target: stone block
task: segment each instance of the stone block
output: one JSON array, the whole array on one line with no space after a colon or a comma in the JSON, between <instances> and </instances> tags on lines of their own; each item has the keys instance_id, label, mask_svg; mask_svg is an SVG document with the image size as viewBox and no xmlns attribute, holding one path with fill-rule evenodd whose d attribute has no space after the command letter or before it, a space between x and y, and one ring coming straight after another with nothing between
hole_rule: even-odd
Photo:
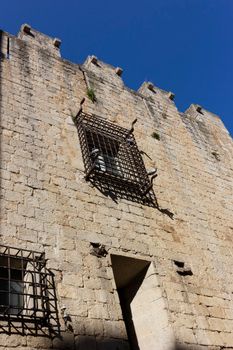
<instances>
[{"instance_id":1,"label":"stone block","mask_svg":"<svg viewBox=\"0 0 233 350\"><path fill-rule=\"evenodd\" d=\"M0 348L38 349L45 350L52 347L56 349L66 348L84 350L126 350L128 347L119 294L117 290L131 286L130 307L140 349L170 350L175 343L174 332L177 336L177 343L193 350L233 348L232 331L233 324L232 299L233 278L231 268L233 261L231 249L232 237L232 140L218 117L197 105L191 105L187 111L181 114L173 102L174 94L160 89L150 82L143 83L138 92L128 89L120 78L123 69L103 63L93 55L81 66L59 58L60 41L42 34L25 24L17 38L6 33L1 33L3 57L1 61L1 194L1 229L0 236L2 244L32 249L45 254L47 265L54 273L59 310L64 303L73 323L74 334L66 329L62 319L61 340L54 339L52 344L48 338L0 334ZM158 176L153 186L159 206L150 208L143 201L138 203L125 194L116 198L112 186L107 192L85 179L84 167L77 130L71 118L71 109L75 114L81 102L84 113L99 115L118 126L130 129L132 120L137 119L133 132L146 169L158 168ZM142 270L127 278L127 265L123 268L121 274L128 282L121 286L115 279L110 254L155 262L153 272L142 278ZM91 242L105 245L108 254L104 257L90 255ZM182 261L187 266L192 266L193 275L182 274L174 265L174 260ZM92 87L98 95L97 104L85 99L87 87ZM163 137L155 143L150 134L155 130ZM6 60L7 44L10 39L10 60ZM122 145L118 145L112 157L116 159ZM120 180L124 186L130 179L123 176ZM135 163L133 158L125 161ZM173 218L167 214L175 213Z\"/></svg>"}]
</instances>

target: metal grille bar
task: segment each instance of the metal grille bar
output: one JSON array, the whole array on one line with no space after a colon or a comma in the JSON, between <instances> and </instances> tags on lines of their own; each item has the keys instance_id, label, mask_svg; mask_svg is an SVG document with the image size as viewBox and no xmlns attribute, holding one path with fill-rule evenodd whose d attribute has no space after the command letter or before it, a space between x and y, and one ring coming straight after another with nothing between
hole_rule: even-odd
<instances>
[{"instance_id":1,"label":"metal grille bar","mask_svg":"<svg viewBox=\"0 0 233 350\"><path fill-rule=\"evenodd\" d=\"M14 333L25 334L25 332L34 335L51 335L59 334L60 328L58 316L54 277L51 271L46 268L46 261L44 255L39 252L32 251L23 249L0 245L0 333Z\"/></svg>"},{"instance_id":2,"label":"metal grille bar","mask_svg":"<svg viewBox=\"0 0 233 350\"><path fill-rule=\"evenodd\" d=\"M146 171L142 157L136 143L134 136L130 130L116 125L99 116L85 113L81 111L75 120L79 136L86 176L86 180L91 182L105 194L111 192L117 197L124 198L151 206L156 206L156 199L151 184L150 180Z\"/></svg>"}]
</instances>

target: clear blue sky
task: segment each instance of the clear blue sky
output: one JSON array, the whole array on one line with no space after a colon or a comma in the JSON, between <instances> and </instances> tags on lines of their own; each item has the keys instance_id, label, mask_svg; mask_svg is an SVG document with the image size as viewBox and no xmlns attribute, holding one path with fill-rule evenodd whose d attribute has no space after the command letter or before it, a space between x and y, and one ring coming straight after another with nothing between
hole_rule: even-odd
<instances>
[{"instance_id":1,"label":"clear blue sky","mask_svg":"<svg viewBox=\"0 0 233 350\"><path fill-rule=\"evenodd\" d=\"M38 1L28 0L19 1L13 0L1 1L0 12L0 28L13 34L17 33L21 24L26 22L36 29L49 35L62 39L62 57L77 63L82 63L88 54L93 54L102 60L115 66L121 66L124 70L123 79L130 88L137 89L146 80L152 81L156 85L166 90L174 92L176 96L176 103L180 111L184 111L191 103L197 103L220 116L228 129L233 135L233 0L120 0L116 1L106 0L95 1L91 0L42 0Z\"/></svg>"}]
</instances>

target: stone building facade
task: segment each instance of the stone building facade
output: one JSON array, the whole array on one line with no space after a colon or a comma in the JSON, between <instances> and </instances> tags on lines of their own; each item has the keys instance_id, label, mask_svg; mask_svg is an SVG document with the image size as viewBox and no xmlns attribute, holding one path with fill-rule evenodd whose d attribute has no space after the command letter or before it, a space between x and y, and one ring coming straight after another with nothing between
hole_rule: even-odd
<instances>
[{"instance_id":1,"label":"stone building facade","mask_svg":"<svg viewBox=\"0 0 233 350\"><path fill-rule=\"evenodd\" d=\"M121 77L122 71L91 56L80 66L60 57L60 41L38 32L27 25L23 25L17 37L4 32L0 32L1 197L0 298L0 349L44 349L117 350L233 349L233 256L232 249L233 231L232 212L233 142L219 117L197 105L191 105L184 114L175 107L173 94L162 90L145 81L137 92L125 86Z\"/></svg>"}]
</instances>

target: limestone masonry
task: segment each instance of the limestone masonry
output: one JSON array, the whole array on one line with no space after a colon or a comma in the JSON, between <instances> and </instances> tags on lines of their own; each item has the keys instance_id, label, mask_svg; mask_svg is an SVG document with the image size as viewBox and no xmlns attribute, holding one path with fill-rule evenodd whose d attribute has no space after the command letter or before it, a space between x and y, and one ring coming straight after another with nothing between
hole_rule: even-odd
<instances>
[{"instance_id":1,"label":"limestone masonry","mask_svg":"<svg viewBox=\"0 0 233 350\"><path fill-rule=\"evenodd\" d=\"M194 103L183 113L179 112L174 103L174 94L160 89L149 82L144 82L137 92L125 86L121 77L122 69L105 63L90 55L81 66L60 58L60 40L47 36L24 24L17 37L1 31L0 38L1 198L0 265L0 349L26 349L130 350L233 349L233 222L232 218L233 190L233 141L219 117Z\"/></svg>"}]
</instances>

